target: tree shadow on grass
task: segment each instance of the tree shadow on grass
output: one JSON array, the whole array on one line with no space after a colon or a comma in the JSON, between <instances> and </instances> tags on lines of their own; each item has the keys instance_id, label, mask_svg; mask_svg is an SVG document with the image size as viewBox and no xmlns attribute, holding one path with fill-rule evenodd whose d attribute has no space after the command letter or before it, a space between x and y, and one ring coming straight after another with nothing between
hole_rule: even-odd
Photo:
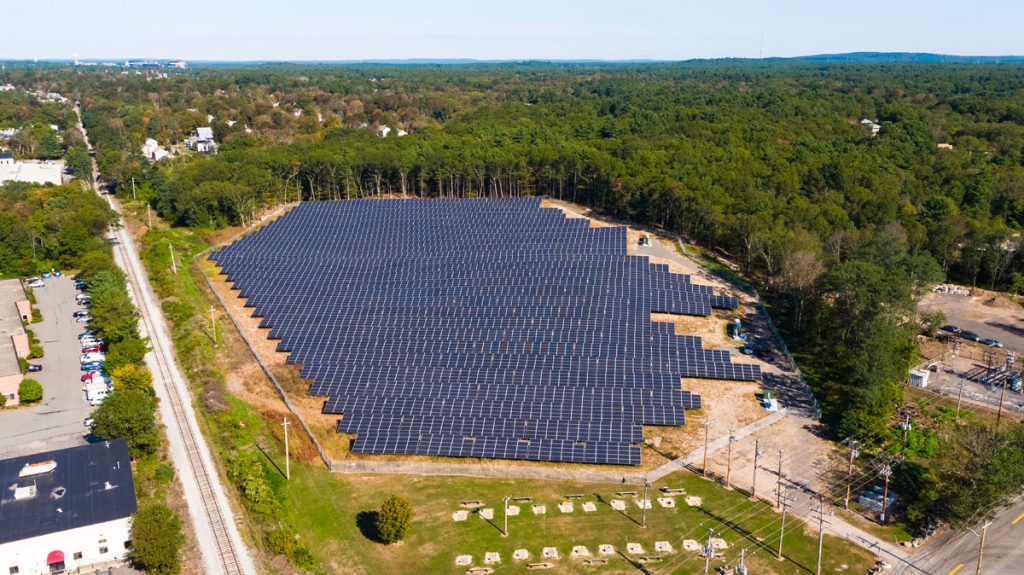
<instances>
[{"instance_id":1,"label":"tree shadow on grass","mask_svg":"<svg viewBox=\"0 0 1024 575\"><path fill-rule=\"evenodd\" d=\"M382 543L377 527L378 515L380 514L376 511L361 511L356 516L356 525L365 538L373 542Z\"/></svg>"}]
</instances>

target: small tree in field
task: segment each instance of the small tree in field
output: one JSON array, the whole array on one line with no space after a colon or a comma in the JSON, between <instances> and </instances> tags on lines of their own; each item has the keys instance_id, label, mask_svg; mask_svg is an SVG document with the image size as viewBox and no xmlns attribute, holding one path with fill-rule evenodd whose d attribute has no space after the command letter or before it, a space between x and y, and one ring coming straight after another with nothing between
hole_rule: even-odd
<instances>
[{"instance_id":1,"label":"small tree in field","mask_svg":"<svg viewBox=\"0 0 1024 575\"><path fill-rule=\"evenodd\" d=\"M406 536L413 517L412 505L406 499L391 494L385 499L377 516L377 533L382 543L389 544L401 541Z\"/></svg>"}]
</instances>

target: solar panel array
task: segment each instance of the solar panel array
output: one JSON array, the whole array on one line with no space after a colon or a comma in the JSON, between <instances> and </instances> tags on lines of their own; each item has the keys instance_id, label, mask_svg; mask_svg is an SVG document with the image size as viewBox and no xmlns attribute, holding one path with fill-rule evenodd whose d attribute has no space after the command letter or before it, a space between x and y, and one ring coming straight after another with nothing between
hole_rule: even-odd
<instances>
[{"instance_id":1,"label":"solar panel array","mask_svg":"<svg viewBox=\"0 0 1024 575\"><path fill-rule=\"evenodd\" d=\"M337 431L355 434L353 453L416 454L597 463L640 464L641 425L683 425L685 409L700 408L700 397L681 389L680 377L759 380L758 366L731 363L728 351L703 349L699 337L675 335L672 324L652 322L651 312L708 316L713 308L735 308L739 302L639 257L627 255L625 227L591 228L586 220L566 218L560 210L540 207L539 199L442 199L433 200L366 200L305 203L212 256L278 345L312 382L310 394L326 397L324 412L341 416Z\"/></svg>"}]
</instances>

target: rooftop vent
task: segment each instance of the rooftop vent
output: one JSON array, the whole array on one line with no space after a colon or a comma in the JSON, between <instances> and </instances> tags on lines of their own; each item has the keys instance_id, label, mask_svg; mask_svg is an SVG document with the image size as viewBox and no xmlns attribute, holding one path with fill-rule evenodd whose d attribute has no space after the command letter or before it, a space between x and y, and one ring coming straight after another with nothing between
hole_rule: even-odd
<instances>
[{"instance_id":1,"label":"rooftop vent","mask_svg":"<svg viewBox=\"0 0 1024 575\"><path fill-rule=\"evenodd\" d=\"M48 473L56 469L57 465L56 461L52 460L49 460L40 462L23 465L25 466L19 471L19 477L21 478L35 476Z\"/></svg>"},{"instance_id":2,"label":"rooftop vent","mask_svg":"<svg viewBox=\"0 0 1024 575\"><path fill-rule=\"evenodd\" d=\"M37 493L37 489L35 485L29 485L31 486L17 487L15 488L14 495L14 500L23 500L30 499L35 497Z\"/></svg>"},{"instance_id":3,"label":"rooftop vent","mask_svg":"<svg viewBox=\"0 0 1024 575\"><path fill-rule=\"evenodd\" d=\"M67 490L63 487L57 487L51 491L51 498L55 499L61 499L65 494Z\"/></svg>"}]
</instances>

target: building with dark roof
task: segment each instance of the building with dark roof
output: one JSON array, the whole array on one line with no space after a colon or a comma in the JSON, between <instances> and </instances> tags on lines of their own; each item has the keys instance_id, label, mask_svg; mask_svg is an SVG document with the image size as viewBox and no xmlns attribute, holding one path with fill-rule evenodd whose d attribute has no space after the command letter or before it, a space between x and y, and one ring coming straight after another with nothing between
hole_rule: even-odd
<instances>
[{"instance_id":1,"label":"building with dark roof","mask_svg":"<svg viewBox=\"0 0 1024 575\"><path fill-rule=\"evenodd\" d=\"M0 574L56 574L113 565L124 560L130 547L131 517L137 509L130 458L125 440L110 441L14 458L0 461Z\"/></svg>"}]
</instances>

